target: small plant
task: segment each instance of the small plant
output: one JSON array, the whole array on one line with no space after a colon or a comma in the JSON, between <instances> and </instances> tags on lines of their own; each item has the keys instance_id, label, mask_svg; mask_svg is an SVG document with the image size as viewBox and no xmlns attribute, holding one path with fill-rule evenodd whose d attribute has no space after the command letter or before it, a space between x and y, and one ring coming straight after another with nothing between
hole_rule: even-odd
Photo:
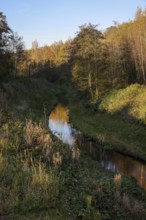
<instances>
[{"instance_id":1,"label":"small plant","mask_svg":"<svg viewBox=\"0 0 146 220\"><path fill-rule=\"evenodd\" d=\"M49 134L47 133L46 132L45 127L44 129L41 123L42 122L38 123L40 124L34 123L33 124L31 120L27 120L29 121L26 121L26 125L24 133L24 139L27 145L31 147L32 146L37 145L35 144L43 146L44 150L45 148L46 150L47 146L51 146L52 140Z\"/></svg>"},{"instance_id":2,"label":"small plant","mask_svg":"<svg viewBox=\"0 0 146 220\"><path fill-rule=\"evenodd\" d=\"M118 188L119 189L121 185L121 181L122 177L121 174L116 174L114 177L114 181L117 189Z\"/></svg>"},{"instance_id":3,"label":"small plant","mask_svg":"<svg viewBox=\"0 0 146 220\"><path fill-rule=\"evenodd\" d=\"M62 155L61 157L60 152L56 152L52 154L54 155L52 157L54 166L57 167L61 165L62 163Z\"/></svg>"},{"instance_id":4,"label":"small plant","mask_svg":"<svg viewBox=\"0 0 146 220\"><path fill-rule=\"evenodd\" d=\"M80 157L80 151L78 147L77 146L73 146L71 150L72 152L72 160L74 161L78 161Z\"/></svg>"}]
</instances>

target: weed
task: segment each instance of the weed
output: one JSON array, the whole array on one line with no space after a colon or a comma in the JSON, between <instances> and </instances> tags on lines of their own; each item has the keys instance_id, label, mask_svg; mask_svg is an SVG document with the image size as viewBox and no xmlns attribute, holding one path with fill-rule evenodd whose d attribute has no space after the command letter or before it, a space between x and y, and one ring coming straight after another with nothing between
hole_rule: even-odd
<instances>
[{"instance_id":1,"label":"weed","mask_svg":"<svg viewBox=\"0 0 146 220\"><path fill-rule=\"evenodd\" d=\"M114 181L117 189L118 188L121 186L121 174L117 174L114 176Z\"/></svg>"}]
</instances>

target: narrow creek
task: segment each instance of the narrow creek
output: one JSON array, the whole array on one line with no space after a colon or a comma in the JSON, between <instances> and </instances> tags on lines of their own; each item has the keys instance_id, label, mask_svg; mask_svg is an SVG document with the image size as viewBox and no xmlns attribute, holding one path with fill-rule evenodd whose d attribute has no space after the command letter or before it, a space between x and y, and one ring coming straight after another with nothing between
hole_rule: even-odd
<instances>
[{"instance_id":1,"label":"narrow creek","mask_svg":"<svg viewBox=\"0 0 146 220\"><path fill-rule=\"evenodd\" d=\"M115 173L120 173L124 175L131 176L135 177L139 185L145 189L146 189L146 164L142 162L116 152L111 152L103 150L101 146L95 142L87 140L83 142L84 146L84 147L92 156L95 160L99 161L102 166L106 169L111 171ZM69 124L69 111L68 107L60 104L59 103L51 113L49 117L49 127L53 134L56 136L65 143L69 145L71 147L76 143L77 135L79 132L75 129L73 128L71 124Z\"/></svg>"}]
</instances>

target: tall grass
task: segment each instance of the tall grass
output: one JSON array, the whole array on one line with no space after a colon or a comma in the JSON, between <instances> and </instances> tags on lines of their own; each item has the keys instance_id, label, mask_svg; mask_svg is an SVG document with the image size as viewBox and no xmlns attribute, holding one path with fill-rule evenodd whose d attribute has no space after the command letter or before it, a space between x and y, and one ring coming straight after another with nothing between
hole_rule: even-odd
<instances>
[{"instance_id":1,"label":"tall grass","mask_svg":"<svg viewBox=\"0 0 146 220\"><path fill-rule=\"evenodd\" d=\"M49 147L49 144L51 147L51 143L52 141L50 136L47 132L46 134L46 129L44 128L42 123L40 122L39 124L35 123L32 122L32 120L28 120L27 119L25 128L24 133L24 138L27 145L31 147L32 146L36 144L40 144L43 148Z\"/></svg>"},{"instance_id":2,"label":"tall grass","mask_svg":"<svg viewBox=\"0 0 146 220\"><path fill-rule=\"evenodd\" d=\"M13 213L21 212L26 213L31 210L36 211L56 206L57 202L58 195L59 189L59 177L57 171L54 167L52 162L50 166L47 165L48 161L48 157L53 162L53 152L56 153L55 147L52 143L52 140L49 133L42 127L42 123L33 123L29 119L25 124L14 122L12 128L10 121L2 126L2 134L0 138L0 179L1 177L0 186L0 214L7 213ZM55 149L52 149L53 145Z\"/></svg>"}]
</instances>

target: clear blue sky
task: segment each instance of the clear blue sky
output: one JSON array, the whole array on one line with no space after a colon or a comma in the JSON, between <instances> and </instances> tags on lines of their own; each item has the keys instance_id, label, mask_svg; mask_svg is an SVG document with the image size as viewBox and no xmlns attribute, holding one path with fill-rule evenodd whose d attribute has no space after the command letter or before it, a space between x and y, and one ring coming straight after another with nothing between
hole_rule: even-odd
<instances>
[{"instance_id":1,"label":"clear blue sky","mask_svg":"<svg viewBox=\"0 0 146 220\"><path fill-rule=\"evenodd\" d=\"M16 32L21 36L23 36L24 41L27 48L31 48L32 41L38 40L39 46L48 45L56 41L62 40L65 41L70 37L74 37L76 32L80 29L77 27L85 23L91 22L93 24L99 24L98 30L103 30L113 24L113 21L117 21L121 23L129 20L134 18L137 7L145 8L146 4L146 0L0 0L0 10L6 15L9 26Z\"/></svg>"}]
</instances>

